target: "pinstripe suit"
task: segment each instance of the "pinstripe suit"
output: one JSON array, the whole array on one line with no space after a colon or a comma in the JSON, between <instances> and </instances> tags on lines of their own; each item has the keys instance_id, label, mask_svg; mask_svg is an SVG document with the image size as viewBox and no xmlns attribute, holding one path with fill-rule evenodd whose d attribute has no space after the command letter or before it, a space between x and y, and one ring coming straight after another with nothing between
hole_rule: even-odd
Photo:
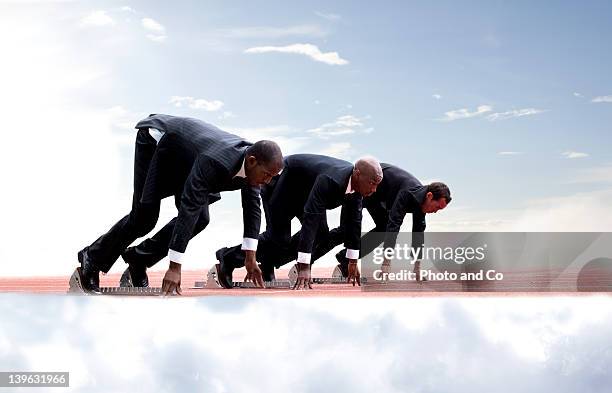
<instances>
[{"instance_id":1,"label":"pinstripe suit","mask_svg":"<svg viewBox=\"0 0 612 393\"><path fill-rule=\"evenodd\" d=\"M427 186L422 185L418 179L408 172L394 165L382 163L383 179L375 193L363 199L363 207L367 209L373 219L376 226L362 238L362 245L367 245L367 249L362 248L362 256L368 254L384 240L384 247L395 247L397 236L406 214L412 213L412 246L416 248L423 246L423 233L426 228L426 214L422 212L421 206L424 201L427 190ZM384 238L373 240L385 232ZM340 229L333 229L332 233ZM338 241L335 245L341 244Z\"/></svg>"},{"instance_id":2,"label":"pinstripe suit","mask_svg":"<svg viewBox=\"0 0 612 393\"><path fill-rule=\"evenodd\" d=\"M106 273L122 252L137 238L145 235L153 229L158 218L161 199L174 195L179 215L165 225L159 232L136 247L137 252L146 257L148 268L167 255L169 249L183 254L190 239L206 227L209 221L208 205L220 199L220 192L241 189L244 224L244 237L256 239L259 232L261 218L259 194L259 187L251 187L244 178L236 177L244 162L247 148L252 144L235 135L223 131L200 120L166 115L151 115L135 125L138 130L135 153L134 192L131 212L113 226L110 230L88 247L89 258ZM165 133L157 145L148 132L148 128L154 128Z\"/></svg>"},{"instance_id":3,"label":"pinstripe suit","mask_svg":"<svg viewBox=\"0 0 612 393\"><path fill-rule=\"evenodd\" d=\"M353 165L349 162L326 156L307 154L297 154L285 158L283 172L262 188L262 198L266 219L266 231L259 236L259 244L257 250L257 260L268 268L272 266L278 267L297 258L299 253L312 254L312 262L322 254L321 250L331 241L325 211L342 206L341 221L345 224L341 232L335 232L335 241L343 241L349 249L359 249L361 225L361 210L362 196L357 193L346 194L353 170ZM233 268L242 267L244 260L244 253L237 246L223 250L221 257ZM291 221L295 216L301 221L302 228L298 235L291 237Z\"/></svg>"}]
</instances>

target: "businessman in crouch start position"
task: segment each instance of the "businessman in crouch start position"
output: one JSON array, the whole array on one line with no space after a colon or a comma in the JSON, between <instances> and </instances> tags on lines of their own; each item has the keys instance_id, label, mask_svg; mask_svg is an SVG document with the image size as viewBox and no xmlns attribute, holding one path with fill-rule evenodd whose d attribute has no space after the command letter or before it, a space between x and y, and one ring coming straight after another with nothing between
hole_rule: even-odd
<instances>
[{"instance_id":1,"label":"businessman in crouch start position","mask_svg":"<svg viewBox=\"0 0 612 393\"><path fill-rule=\"evenodd\" d=\"M330 239L330 232L327 224L326 211L342 206L341 216L342 230L334 232L347 248L346 254L350 276L355 280L359 279L357 260L359 255L362 211L362 198L373 193L383 178L383 172L378 161L370 157L361 158L354 165L346 161L326 156L309 154L299 154L286 157L283 172L262 188L261 194L266 220L266 231L259 236L256 258L261 264L264 280L271 282L274 278L274 269L297 259L298 278L294 289L311 288L310 277L310 269L311 263L326 252L327 245L335 240ZM224 288L231 288L233 270L244 265L244 252L239 245L231 248L222 248L217 251L219 281ZM299 236L291 236L291 220L295 217L299 218L302 226Z\"/></svg>"},{"instance_id":2,"label":"businessman in crouch start position","mask_svg":"<svg viewBox=\"0 0 612 393\"><path fill-rule=\"evenodd\" d=\"M379 244L384 243L384 248L395 248L397 237L405 217L408 213L412 215L412 248L421 251L424 243L424 233L426 226L426 214L436 213L446 208L447 204L451 202L451 194L447 185L441 182L434 182L424 185L412 174L394 165L382 163L383 179L375 193L363 199L363 206L371 216L375 224L373 229L363 236L362 240L361 257L370 254ZM336 256L341 270L344 276L348 276L348 262L342 250ZM414 270L419 278L420 261L416 260ZM390 261L384 261L382 271L390 269ZM331 230L331 239L337 239L333 234L337 231L342 232L341 227ZM336 244L329 244L333 247L341 243L336 240Z\"/></svg>"},{"instance_id":3,"label":"businessman in crouch start position","mask_svg":"<svg viewBox=\"0 0 612 393\"><path fill-rule=\"evenodd\" d=\"M209 205L220 199L220 191L241 190L244 227L242 248L244 255L244 263L250 275L258 285L263 286L262 275L255 258L261 218L259 193L260 186L267 183L283 169L283 157L279 146L271 141L260 141L254 144L200 120L166 115L151 115L136 125L137 131L134 166L134 190L131 212L119 221L106 233L78 253L84 290L99 294L99 271L108 272L120 254L126 262L133 286L148 287L147 269L168 255L171 262L163 280L162 289L163 294L181 293L181 262L189 240L205 228L209 222ZM173 195L179 214L153 236L134 247L126 248L135 240L151 231L157 223L161 199Z\"/></svg>"}]
</instances>

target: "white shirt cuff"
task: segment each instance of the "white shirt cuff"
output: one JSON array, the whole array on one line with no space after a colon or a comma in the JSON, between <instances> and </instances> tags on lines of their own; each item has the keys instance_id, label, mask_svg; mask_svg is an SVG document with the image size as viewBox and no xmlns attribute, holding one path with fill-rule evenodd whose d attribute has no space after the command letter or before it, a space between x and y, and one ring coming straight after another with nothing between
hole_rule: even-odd
<instances>
[{"instance_id":1,"label":"white shirt cuff","mask_svg":"<svg viewBox=\"0 0 612 393\"><path fill-rule=\"evenodd\" d=\"M297 261L299 263L306 264L310 264L311 259L311 255L310 253L306 253L298 252L298 256Z\"/></svg>"},{"instance_id":2,"label":"white shirt cuff","mask_svg":"<svg viewBox=\"0 0 612 393\"><path fill-rule=\"evenodd\" d=\"M244 250L248 250L255 251L257 250L258 240L256 239L250 238L246 238L246 236L243 240L241 249Z\"/></svg>"},{"instance_id":3,"label":"white shirt cuff","mask_svg":"<svg viewBox=\"0 0 612 393\"><path fill-rule=\"evenodd\" d=\"M346 254L346 258L349 259L359 259L359 250L351 249L347 249Z\"/></svg>"},{"instance_id":4,"label":"white shirt cuff","mask_svg":"<svg viewBox=\"0 0 612 393\"><path fill-rule=\"evenodd\" d=\"M180 263L181 265L184 254L170 249L168 252L168 256L171 262Z\"/></svg>"}]
</instances>

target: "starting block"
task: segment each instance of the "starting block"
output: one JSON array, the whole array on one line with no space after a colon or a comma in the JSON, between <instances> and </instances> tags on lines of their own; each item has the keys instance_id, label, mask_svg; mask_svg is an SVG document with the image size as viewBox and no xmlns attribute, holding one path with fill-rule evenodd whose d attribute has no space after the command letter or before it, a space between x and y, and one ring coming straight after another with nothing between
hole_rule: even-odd
<instances>
[{"instance_id":1,"label":"starting block","mask_svg":"<svg viewBox=\"0 0 612 393\"><path fill-rule=\"evenodd\" d=\"M193 289L216 289L223 288L218 280L218 263L209 269L205 281L196 281L194 285ZM266 288L292 289L297 281L297 269L295 265L289 270L287 279L278 279L273 281L265 282ZM343 276L340 268L337 265L332 272L332 277L328 278L315 277L311 278L311 284L347 284L347 279ZM257 288L254 282L232 281L232 288ZM361 277L361 282L363 283L367 280Z\"/></svg>"},{"instance_id":2,"label":"starting block","mask_svg":"<svg viewBox=\"0 0 612 393\"><path fill-rule=\"evenodd\" d=\"M223 288L218 280L218 263L209 269L207 274L206 281L196 281L194 285L193 289L216 289ZM283 288L290 289L292 286L289 279L284 279L282 280L278 280L266 282L264 283L267 288ZM254 282L250 282L235 281L231 283L233 288L257 288Z\"/></svg>"},{"instance_id":3,"label":"starting block","mask_svg":"<svg viewBox=\"0 0 612 393\"><path fill-rule=\"evenodd\" d=\"M327 278L313 277L311 279L312 284L347 284L347 277L344 276L339 266L336 266L332 272L331 278ZM295 264L290 270L288 274L289 279L294 285L297 280L298 272ZM366 282L366 277L361 277L360 280L361 284Z\"/></svg>"},{"instance_id":4,"label":"starting block","mask_svg":"<svg viewBox=\"0 0 612 393\"><path fill-rule=\"evenodd\" d=\"M101 287L100 290L102 295L138 296L162 296L162 291L160 287L132 287L130 278L129 283L130 286L108 287ZM70 278L68 293L75 294L82 294L87 295L91 294L83 288L82 282L81 267L77 267ZM121 279L123 280L125 275L125 271ZM128 279L129 277L129 271L128 273Z\"/></svg>"}]
</instances>

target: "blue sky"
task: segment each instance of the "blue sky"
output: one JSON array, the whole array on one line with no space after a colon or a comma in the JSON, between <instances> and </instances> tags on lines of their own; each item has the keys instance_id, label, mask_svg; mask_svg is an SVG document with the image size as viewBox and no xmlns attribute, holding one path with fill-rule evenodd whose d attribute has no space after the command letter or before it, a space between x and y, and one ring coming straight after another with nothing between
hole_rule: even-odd
<instances>
[{"instance_id":1,"label":"blue sky","mask_svg":"<svg viewBox=\"0 0 612 393\"><path fill-rule=\"evenodd\" d=\"M471 230L610 230L612 183L611 135L612 105L610 4L606 2L535 4L531 2L317 2L111 2L2 2L0 45L8 56L0 67L0 107L9 115L5 121L7 146L16 146L0 158L3 178L19 193L3 196L2 210L15 243L31 244L18 234L46 240L36 243L33 252L65 258L100 234L128 211L131 195L134 123L151 112L198 117L251 139L265 138L277 140L287 153L307 152L331 154L351 161L366 153L403 167L424 181L441 180L450 185L454 200L447 209L428 219L429 231ZM227 195L214 209L209 236L222 236L193 242L206 256L221 243L236 242L240 236L225 236L225 229L241 225L238 195ZM14 211L28 211L29 206L41 206L27 221ZM160 223L176 213L171 204L165 207ZM70 244L60 246L50 232L61 234ZM1 247L0 258L17 257L9 248ZM330 213L330 226L337 224L337 212ZM36 197L41 189L53 189L42 198Z\"/></svg>"},{"instance_id":2,"label":"blue sky","mask_svg":"<svg viewBox=\"0 0 612 393\"><path fill-rule=\"evenodd\" d=\"M350 151L342 152L347 159L366 152L410 170L423 179L439 178L452 185L457 197L455 202L485 207L513 205L525 198L567 194L570 190L562 184L568 171L608 163L612 112L609 103L592 103L593 98L612 94L609 71L612 65L609 49L611 5L565 2L537 6L529 2L484 2L467 6L458 2L317 3L287 4L283 2L261 4L191 3L174 4L130 4L139 16L149 15L166 28L167 40L159 46L133 38L131 52L118 60L112 74L121 87L110 92L106 106L119 102L124 107L155 110L198 116L232 128L285 125L302 136L312 136L307 131L347 114L363 120L365 129L372 128L371 134L353 133L313 142L302 150L315 150L325 143L350 143ZM335 52L349 64L331 65L301 55L281 53L245 54L248 48L267 46L283 47L298 43L314 44L323 52ZM183 95L223 101L225 109L237 117L218 121L213 114L168 108L168 96ZM492 107L481 116L442 123L446 112L464 109L475 113L480 105ZM542 113L494 121L485 119L496 112L511 115L527 108ZM566 159L562 152L588 153L587 159ZM498 152L521 152L522 156L500 156ZM483 182L493 189L491 193L481 192ZM533 187L545 181L548 187Z\"/></svg>"}]
</instances>

